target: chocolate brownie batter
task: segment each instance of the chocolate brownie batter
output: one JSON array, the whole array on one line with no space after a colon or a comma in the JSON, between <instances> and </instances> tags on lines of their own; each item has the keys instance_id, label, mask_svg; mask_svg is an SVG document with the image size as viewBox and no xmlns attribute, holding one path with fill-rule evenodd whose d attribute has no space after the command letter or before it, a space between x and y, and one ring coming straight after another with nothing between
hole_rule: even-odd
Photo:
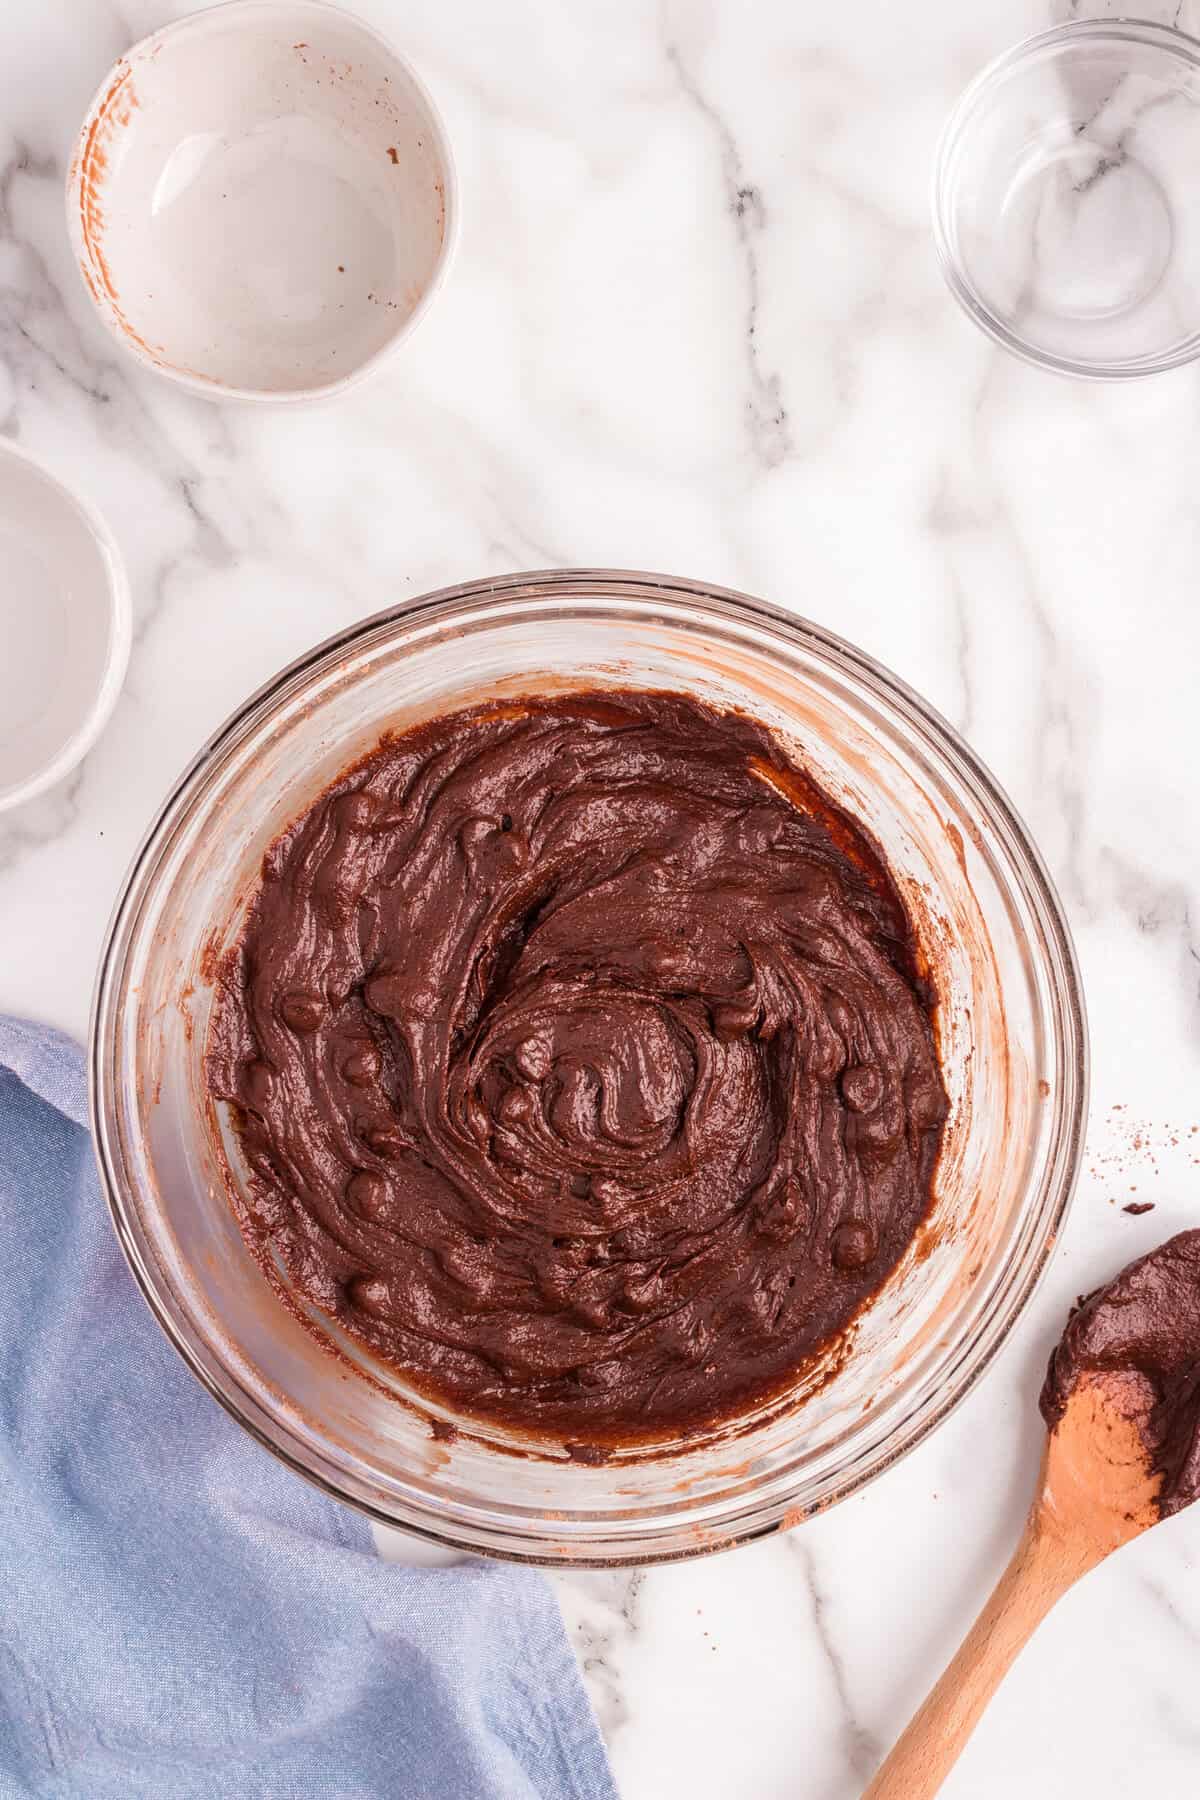
<instances>
[{"instance_id":1,"label":"chocolate brownie batter","mask_svg":"<svg viewBox=\"0 0 1200 1800\"><path fill-rule=\"evenodd\" d=\"M1159 1516L1175 1513L1200 1498L1200 1229L1179 1234L1158 1249L1129 1265L1112 1283L1082 1300L1071 1316L1061 1342L1052 1356L1041 1398L1041 1411L1052 1429L1059 1423L1079 1382L1095 1376L1122 1376L1122 1392L1133 1397L1133 1411L1152 1470L1161 1478L1156 1495Z\"/></svg>"},{"instance_id":2,"label":"chocolate brownie batter","mask_svg":"<svg viewBox=\"0 0 1200 1800\"><path fill-rule=\"evenodd\" d=\"M252 1179L240 1221L263 1262L423 1388L460 1408L595 1446L717 1420L778 1389L841 1331L894 1267L927 1210L946 1106L931 1024L932 1001L905 911L876 847L757 723L674 694L584 693L458 713L389 739L337 782L269 851L241 945L226 966L209 1049L210 1091L231 1104Z\"/></svg>"}]
</instances>

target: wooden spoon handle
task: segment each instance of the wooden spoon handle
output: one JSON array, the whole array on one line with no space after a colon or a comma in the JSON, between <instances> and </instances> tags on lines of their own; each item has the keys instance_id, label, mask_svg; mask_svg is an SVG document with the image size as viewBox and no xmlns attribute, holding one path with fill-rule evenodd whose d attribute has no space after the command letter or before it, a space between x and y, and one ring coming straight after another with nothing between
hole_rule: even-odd
<instances>
[{"instance_id":1,"label":"wooden spoon handle","mask_svg":"<svg viewBox=\"0 0 1200 1800\"><path fill-rule=\"evenodd\" d=\"M1041 1510L1035 1506L1013 1557L964 1642L864 1794L862 1800L928 1800L937 1793L1014 1659L1058 1599L1091 1566L1058 1535L1044 1531Z\"/></svg>"}]
</instances>

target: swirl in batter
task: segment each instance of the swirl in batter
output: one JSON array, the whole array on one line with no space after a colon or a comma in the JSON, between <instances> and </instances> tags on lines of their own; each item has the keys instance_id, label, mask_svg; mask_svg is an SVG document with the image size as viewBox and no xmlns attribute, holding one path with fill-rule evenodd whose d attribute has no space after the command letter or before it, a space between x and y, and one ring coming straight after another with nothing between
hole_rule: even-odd
<instances>
[{"instance_id":1,"label":"swirl in batter","mask_svg":"<svg viewBox=\"0 0 1200 1800\"><path fill-rule=\"evenodd\" d=\"M343 776L270 850L240 945L225 968L207 1058L211 1093L231 1103L252 1180L237 1202L244 1233L262 1261L423 1389L463 1411L597 1446L710 1423L780 1389L843 1329L895 1266L927 1209L946 1107L932 1027L932 1003L907 915L875 845L818 789L765 727L675 694L604 692L478 708L394 736Z\"/></svg>"}]
</instances>

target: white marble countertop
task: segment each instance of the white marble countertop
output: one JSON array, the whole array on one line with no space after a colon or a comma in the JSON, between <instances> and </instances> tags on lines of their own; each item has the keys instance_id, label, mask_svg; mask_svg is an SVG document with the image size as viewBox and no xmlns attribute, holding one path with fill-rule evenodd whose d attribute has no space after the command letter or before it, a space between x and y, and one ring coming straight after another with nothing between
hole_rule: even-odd
<instances>
[{"instance_id":1,"label":"white marble countertop","mask_svg":"<svg viewBox=\"0 0 1200 1800\"><path fill-rule=\"evenodd\" d=\"M898 670L965 732L1018 802L1059 883L1083 963L1095 1052L1090 1147L1071 1222L1042 1289L993 1369L949 1424L871 1490L787 1536L700 1564L559 1581L625 1800L849 1800L962 1633L1008 1552L1034 1479L1039 1371L1071 1297L1200 1212L1200 818L1196 815L1200 368L1110 390L1061 382L1017 365L973 332L941 287L926 218L932 148L948 105L977 66L1020 36L1078 8L1066 0L820 6L788 0L518 0L500 10L482 0L357 0L424 72L445 111L461 169L464 235L447 291L400 357L355 393L307 411L235 410L190 397L135 366L102 331L70 262L60 193L70 141L94 87L118 51L184 7L151 0L60 0L6 11L0 24L0 431L45 456L103 507L129 560L138 624L129 681L111 726L76 776L46 800L0 819L0 1005L83 1033L100 934L127 860L168 781L243 694L316 639L397 598L488 572L557 564L617 565L690 575L746 589L831 625ZM1183 1515L1124 1553L1060 1605L1004 1687L946 1790L947 1800L1195 1794L1200 1783L1200 1520ZM1200 26L1193 5L1138 8Z\"/></svg>"}]
</instances>

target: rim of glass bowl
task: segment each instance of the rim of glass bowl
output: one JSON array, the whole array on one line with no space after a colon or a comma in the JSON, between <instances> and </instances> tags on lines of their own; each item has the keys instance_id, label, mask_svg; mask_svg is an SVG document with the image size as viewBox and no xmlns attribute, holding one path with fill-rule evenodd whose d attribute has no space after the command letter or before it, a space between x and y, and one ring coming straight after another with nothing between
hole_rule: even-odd
<instances>
[{"instance_id":1,"label":"rim of glass bowl","mask_svg":"<svg viewBox=\"0 0 1200 1800\"><path fill-rule=\"evenodd\" d=\"M1041 1277L1070 1205L1081 1156L1088 1087L1088 1041L1083 997L1073 944L1051 879L1009 799L953 728L898 678L833 633L750 596L677 578L614 570L555 570L518 574L449 587L379 612L315 646L259 689L211 736L175 783L137 850L115 906L101 955L93 1003L89 1057L91 1116L100 1174L118 1239L144 1297L170 1341L208 1391L253 1437L299 1475L378 1522L456 1549L557 1566L628 1566L680 1559L749 1542L795 1521L798 1499L805 1515L833 1504L863 1487L923 1441L971 1391L1009 1333ZM721 1515L707 1514L703 1535L677 1513L638 1520L636 1536L598 1519L591 1534L550 1551L503 1522L468 1532L442 1516L434 1502L380 1505L358 1475L296 1435L285 1418L248 1389L222 1357L221 1349L185 1316L142 1236L121 1145L116 1058L126 997L123 975L142 911L175 832L204 800L207 776L347 647L453 626L467 615L593 617L625 601L651 620L741 625L826 667L830 674L868 687L914 733L923 751L953 770L999 840L1008 866L1037 925L1060 1072L1045 1163L1039 1186L1025 1201L1030 1224L985 1313L955 1350L935 1389L920 1392L882 1436L873 1435L822 1481L818 1495L801 1495L802 1475L764 1499L738 1491L721 1499Z\"/></svg>"},{"instance_id":2,"label":"rim of glass bowl","mask_svg":"<svg viewBox=\"0 0 1200 1800\"><path fill-rule=\"evenodd\" d=\"M1200 73L1200 41L1175 27L1135 18L1074 20L1028 37L987 64L970 82L956 102L944 126L935 156L932 199L933 233L938 262L948 287L968 317L991 339L1028 364L1062 375L1100 381L1136 379L1183 366L1200 356L1200 329L1163 351L1103 362L1072 357L1041 348L1006 324L988 306L967 275L958 251L952 199L956 160L972 128L979 106L1017 67L1063 45L1089 41L1145 44L1164 50Z\"/></svg>"}]
</instances>

